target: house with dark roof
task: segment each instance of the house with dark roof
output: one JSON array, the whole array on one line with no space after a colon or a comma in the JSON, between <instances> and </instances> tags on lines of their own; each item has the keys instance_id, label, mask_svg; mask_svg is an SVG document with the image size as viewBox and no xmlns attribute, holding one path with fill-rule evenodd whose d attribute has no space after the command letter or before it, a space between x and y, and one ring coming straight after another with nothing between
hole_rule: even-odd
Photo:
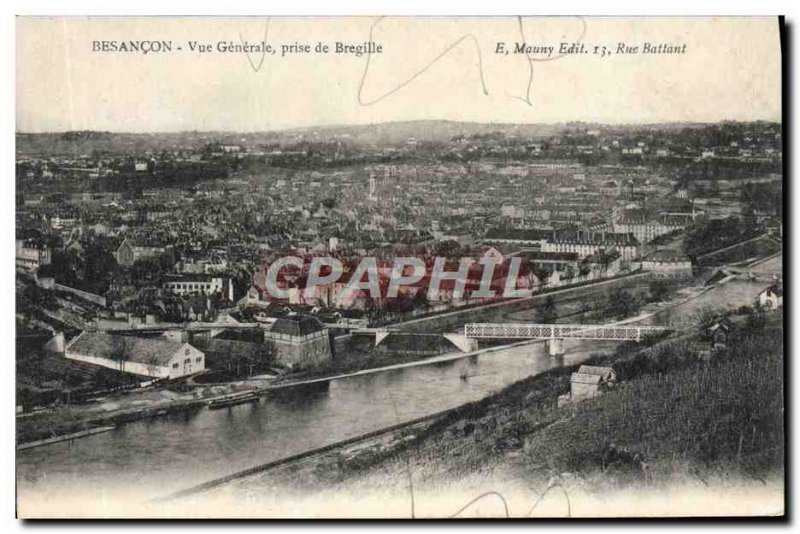
<instances>
[{"instance_id":1,"label":"house with dark roof","mask_svg":"<svg viewBox=\"0 0 800 534\"><path fill-rule=\"evenodd\" d=\"M553 233L547 230L529 229L503 228L493 228L488 231L482 243L491 245L504 244L525 245L532 246L541 246Z\"/></svg>"},{"instance_id":2,"label":"house with dark roof","mask_svg":"<svg viewBox=\"0 0 800 534\"><path fill-rule=\"evenodd\" d=\"M617 377L613 368L605 366L599 366L581 365L577 373L571 374L571 395L573 399L586 398L590 398L599 395L601 386L608 386L616 383Z\"/></svg>"},{"instance_id":3,"label":"house with dark roof","mask_svg":"<svg viewBox=\"0 0 800 534\"><path fill-rule=\"evenodd\" d=\"M640 244L633 234L627 233L617 233L601 231L569 230L555 230L540 249L544 252L559 252L576 253L582 258L601 252L609 252L616 250L624 261L632 260L640 255Z\"/></svg>"},{"instance_id":4,"label":"house with dark roof","mask_svg":"<svg viewBox=\"0 0 800 534\"><path fill-rule=\"evenodd\" d=\"M758 302L761 307L769 309L776 309L782 307L783 291L781 284L775 283L759 293L758 298Z\"/></svg>"},{"instance_id":5,"label":"house with dark roof","mask_svg":"<svg viewBox=\"0 0 800 534\"><path fill-rule=\"evenodd\" d=\"M581 365L577 372L572 373L570 379L570 392L566 394L562 395L558 398L558 405L562 406L570 402L575 402L595 397L602 394L603 390L614 386L617 382L617 376L612 367L602 366Z\"/></svg>"},{"instance_id":6,"label":"house with dark roof","mask_svg":"<svg viewBox=\"0 0 800 534\"><path fill-rule=\"evenodd\" d=\"M672 217L662 213L661 220L650 219L643 208L626 209L617 221L613 224L613 232L625 234L629 233L635 236L640 243L648 243L659 236L684 229L688 225L677 217Z\"/></svg>"},{"instance_id":7,"label":"house with dark roof","mask_svg":"<svg viewBox=\"0 0 800 534\"><path fill-rule=\"evenodd\" d=\"M114 253L115 258L120 266L130 267L137 261L147 259L156 259L167 253L165 247L140 244L129 238L125 238L120 244Z\"/></svg>"},{"instance_id":8,"label":"house with dark roof","mask_svg":"<svg viewBox=\"0 0 800 534\"><path fill-rule=\"evenodd\" d=\"M276 364L285 366L291 369L305 369L319 366L331 360L332 354L329 331L316 317L300 314L279 317L273 324L271 329L264 332L264 342L271 347L272 353Z\"/></svg>"},{"instance_id":9,"label":"house with dark roof","mask_svg":"<svg viewBox=\"0 0 800 534\"><path fill-rule=\"evenodd\" d=\"M727 348L728 343L735 325L728 317L724 317L709 326L706 331L707 336L710 340L712 350L718 350Z\"/></svg>"},{"instance_id":10,"label":"house with dark roof","mask_svg":"<svg viewBox=\"0 0 800 534\"><path fill-rule=\"evenodd\" d=\"M65 351L66 358L144 377L173 379L203 371L205 367L205 356L203 352L187 343L176 342L163 338L144 338L96 332L84 331L66 346Z\"/></svg>"}]
</instances>

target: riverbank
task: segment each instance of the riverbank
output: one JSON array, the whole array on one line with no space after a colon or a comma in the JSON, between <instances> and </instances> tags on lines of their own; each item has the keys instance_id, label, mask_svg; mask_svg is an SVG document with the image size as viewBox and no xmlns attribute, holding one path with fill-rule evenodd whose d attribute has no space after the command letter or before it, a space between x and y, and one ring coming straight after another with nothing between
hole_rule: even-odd
<instances>
[{"instance_id":1,"label":"riverbank","mask_svg":"<svg viewBox=\"0 0 800 534\"><path fill-rule=\"evenodd\" d=\"M549 288L533 296L465 307L415 319L385 325L386 328L395 328L405 332L418 328L425 336L434 324L437 333L453 332L457 330L440 325L440 321L453 321L461 326L465 322L488 322L507 321L514 314L528 314L526 318L519 318L519 322L535 322L535 305L549 297L554 298L556 323L566 320L577 321L576 316L582 314L581 320L586 318L602 320L598 311L588 307L578 314L574 301L588 302L589 298L618 286L623 289L639 288L648 281L649 273L638 271L611 277L594 282ZM446 354L435 356L422 356L414 354L383 353L378 351L372 352L351 346L348 354L338 355L327 367L296 372L279 377L273 384L290 386L297 383L352 374L373 369L390 368L396 365L407 365L417 362L422 363L453 359ZM452 351L457 353L458 349L453 346Z\"/></svg>"},{"instance_id":2,"label":"riverbank","mask_svg":"<svg viewBox=\"0 0 800 534\"><path fill-rule=\"evenodd\" d=\"M366 358L351 367L346 365L341 369L326 369L324 373L286 376L283 381L253 380L212 385L205 385L188 392L149 389L128 394L114 394L85 404L68 406L18 416L16 428L18 444L81 431L98 426L128 422L182 412L194 413L205 406L209 398L245 389L257 388L265 394L279 389L300 387L304 384L310 387L325 386L327 381L418 366L432 365L535 342L524 341L516 344L486 348L473 353L463 353L457 352L426 358L386 355L376 358ZM648 304L638 316L622 320L618 323L645 321L654 315L683 305L701 297L720 284L711 287L685 288L675 292L670 300ZM570 315L574 302L568 299L558 304L559 315ZM672 319L672 323L682 323L694 314L685 312ZM740 304L725 298L725 306L736 308ZM534 319L515 315L512 319L525 321ZM751 298L746 296L739 301L749 302Z\"/></svg>"},{"instance_id":3,"label":"riverbank","mask_svg":"<svg viewBox=\"0 0 800 534\"><path fill-rule=\"evenodd\" d=\"M56 410L47 410L24 417L18 417L16 421L16 437L18 446L23 446L34 441L62 436L106 425L117 425L134 421L201 409L207 404L207 399L175 395L174 397L158 400L137 399L125 405L114 402L114 399L103 399L74 408L66 407ZM172 393L167 390L159 393Z\"/></svg>"},{"instance_id":4,"label":"riverbank","mask_svg":"<svg viewBox=\"0 0 800 534\"><path fill-rule=\"evenodd\" d=\"M299 516L306 510L315 515L337 514L334 508L319 505L328 497L339 499L351 515L370 516L372 511L361 506L353 513L352 502L384 504L374 515L388 514L406 518L414 505L416 517L445 517L483 491L498 490L512 509L510 515L604 515L612 509L594 508L609 495L627 494L657 506L655 495L702 498L709 514L781 513L783 507L783 396L782 315L773 313L760 320L746 320L730 349L707 360L697 356L695 334L668 339L644 348L624 343L614 353L594 356L588 363L614 366L622 385L594 399L558 408L556 398L569 390L570 367L558 368L519 382L483 400L455 409L423 426L403 428L328 451L306 461L281 465L184 503L187 509L209 500L246 515L248 506L258 503L258 515ZM504 515L499 497L488 496L462 514ZM456 495L464 501L450 499L446 507L433 507L435 494ZM523 513L545 489L549 495L532 510ZM633 506L624 515L642 513Z\"/></svg>"},{"instance_id":5,"label":"riverbank","mask_svg":"<svg viewBox=\"0 0 800 534\"><path fill-rule=\"evenodd\" d=\"M297 372L266 380L245 379L226 383L210 384L199 384L188 392L164 390L131 391L126 393L110 394L93 402L58 407L28 414L17 418L16 435L18 444L55 437L109 424L115 424L180 412L201 409L209 398L246 389L255 389L264 394L274 390L315 384L357 375L375 373L411 366L439 363L483 353L485 349L468 354L460 352L453 346L453 352L434 356L372 352L365 351L355 348L343 354L339 354L330 365L323 368ZM526 299L526 306L531 307L540 299L551 295L568 296L582 290L592 292L642 278L642 272L599 281L595 284L556 288ZM485 306L490 310L502 310L509 306L520 306L519 302L514 301L495 303ZM457 315L465 310L446 312L447 316ZM566 305L559 313L569 313L570 306ZM470 307L468 313L476 313L480 308ZM510 343L507 347L519 345ZM432 319L417 319L423 321Z\"/></svg>"}]
</instances>

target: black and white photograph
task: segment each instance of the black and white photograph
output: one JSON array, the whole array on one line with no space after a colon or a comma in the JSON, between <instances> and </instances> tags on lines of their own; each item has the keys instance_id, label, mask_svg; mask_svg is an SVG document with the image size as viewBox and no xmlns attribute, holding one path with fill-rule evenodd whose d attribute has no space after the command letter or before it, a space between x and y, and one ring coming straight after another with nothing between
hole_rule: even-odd
<instances>
[{"instance_id":1,"label":"black and white photograph","mask_svg":"<svg viewBox=\"0 0 800 534\"><path fill-rule=\"evenodd\" d=\"M777 16L337 16L184 17L18 16L14 24L14 352L16 512L20 519L503 519L773 517L786 514L785 239L784 19Z\"/></svg>"}]
</instances>

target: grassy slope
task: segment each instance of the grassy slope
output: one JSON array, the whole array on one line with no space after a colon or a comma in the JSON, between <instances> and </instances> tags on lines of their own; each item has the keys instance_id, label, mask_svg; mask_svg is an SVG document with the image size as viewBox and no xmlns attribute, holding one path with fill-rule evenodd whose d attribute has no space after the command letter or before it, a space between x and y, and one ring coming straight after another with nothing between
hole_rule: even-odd
<instances>
[{"instance_id":1,"label":"grassy slope","mask_svg":"<svg viewBox=\"0 0 800 534\"><path fill-rule=\"evenodd\" d=\"M569 369L562 368L522 381L483 401L469 405L418 434L406 447L394 449L388 457L352 461L325 475L327 480L362 479L382 474L402 476L408 461L412 464L416 483L440 485L459 480L480 470L491 471L501 466L526 479L574 472L586 479L602 475L602 484L659 483L676 476L690 476L704 483L710 477L761 479L783 471L783 389L782 316L772 316L766 324L741 331L728 352L707 362L696 358L687 340L668 340L643 350L628 344L612 355L596 357L592 363L614 365L623 384L597 398L564 408L555 407L556 396L569 390Z\"/></svg>"}]
</instances>

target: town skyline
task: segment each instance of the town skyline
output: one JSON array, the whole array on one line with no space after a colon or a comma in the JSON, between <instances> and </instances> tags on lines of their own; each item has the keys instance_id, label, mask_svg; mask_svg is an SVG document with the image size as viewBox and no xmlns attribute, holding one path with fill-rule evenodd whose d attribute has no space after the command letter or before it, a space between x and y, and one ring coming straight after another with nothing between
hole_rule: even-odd
<instances>
[{"instance_id":1,"label":"town skyline","mask_svg":"<svg viewBox=\"0 0 800 534\"><path fill-rule=\"evenodd\" d=\"M727 118L710 121L670 121L648 122L627 122L570 120L543 122L519 122L465 121L450 119L425 118L421 119L393 120L365 123L323 123L300 126L277 126L273 128L258 130L230 130L223 129L201 130L194 129L178 130L121 130L89 128L74 130L16 130L15 134L27 135L48 134L61 134L73 132L83 132L139 135L156 134L173 134L196 133L221 134L252 134L290 132L298 130L306 130L318 128L327 129L362 127L417 123L449 123L467 125L496 126L559 126L574 125L628 127L679 127L684 126L688 127L731 123L735 124L760 123L768 123L781 124L783 120L779 118L767 118L745 119Z\"/></svg>"}]
</instances>

